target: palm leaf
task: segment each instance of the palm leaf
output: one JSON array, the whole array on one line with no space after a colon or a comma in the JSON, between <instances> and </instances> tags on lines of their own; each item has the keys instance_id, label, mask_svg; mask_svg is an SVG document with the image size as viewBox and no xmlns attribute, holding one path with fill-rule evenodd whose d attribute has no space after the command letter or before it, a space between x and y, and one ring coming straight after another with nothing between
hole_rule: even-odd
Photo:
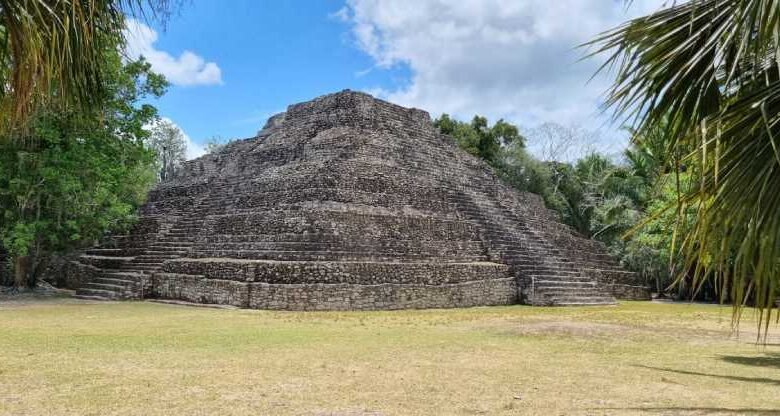
<instances>
[{"instance_id":1,"label":"palm leaf","mask_svg":"<svg viewBox=\"0 0 780 416\"><path fill-rule=\"evenodd\" d=\"M729 295L735 306L734 323L738 323L742 305L751 298L758 309L759 328L765 333L777 295L780 276L780 158L780 54L778 50L780 27L780 6L776 0L693 0L629 22L599 36L587 45L593 49L592 54L609 54L601 71L615 70L615 81L608 92L605 107L614 111L616 119L624 120L639 131L662 128L665 139L663 158L674 167L683 162L698 178L699 184L680 198L678 213L685 212L681 206L697 206L697 215L692 230L676 230L688 270L693 270L699 286L707 278L717 279L723 296Z\"/></svg>"},{"instance_id":2,"label":"palm leaf","mask_svg":"<svg viewBox=\"0 0 780 416\"><path fill-rule=\"evenodd\" d=\"M103 82L100 71L103 50L121 39L124 26L124 12L130 12L147 16L167 17L170 10L170 1L164 0L0 0L0 133L5 136L14 129L23 128L32 113L40 107L55 104L65 108L73 106L86 108L97 105L102 98Z\"/></svg>"}]
</instances>

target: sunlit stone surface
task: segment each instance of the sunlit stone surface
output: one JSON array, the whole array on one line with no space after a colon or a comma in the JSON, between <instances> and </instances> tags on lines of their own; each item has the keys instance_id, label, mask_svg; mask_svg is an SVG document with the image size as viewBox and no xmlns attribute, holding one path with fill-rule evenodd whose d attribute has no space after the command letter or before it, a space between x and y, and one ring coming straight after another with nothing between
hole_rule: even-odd
<instances>
[{"instance_id":1,"label":"sunlit stone surface","mask_svg":"<svg viewBox=\"0 0 780 416\"><path fill-rule=\"evenodd\" d=\"M519 192L502 183L485 163L459 149L451 138L438 134L425 111L400 107L361 93L346 91L290 106L286 112L271 118L257 137L232 143L221 151L188 162L175 178L156 187L142 211L142 218L131 234L89 251L68 267L69 284L80 286L78 295L105 298L136 298L153 297L267 309L326 310L429 308L525 303L537 305L612 304L615 298L648 298L649 292L634 274L622 271L600 243L583 238L561 223L536 195Z\"/></svg>"}]
</instances>

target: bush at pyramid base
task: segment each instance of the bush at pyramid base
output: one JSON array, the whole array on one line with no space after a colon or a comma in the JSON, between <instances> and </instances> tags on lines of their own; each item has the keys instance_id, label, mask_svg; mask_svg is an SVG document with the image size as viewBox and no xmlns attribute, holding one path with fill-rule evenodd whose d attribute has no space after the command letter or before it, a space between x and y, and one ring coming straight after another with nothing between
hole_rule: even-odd
<instances>
[{"instance_id":1,"label":"bush at pyramid base","mask_svg":"<svg viewBox=\"0 0 780 416\"><path fill-rule=\"evenodd\" d=\"M285 113L272 117L257 137L232 143L219 152L189 161L176 177L159 185L150 195L139 222L131 233L92 250L68 265L67 276L83 298L159 298L267 309L338 310L460 307L522 303L537 305L574 305L611 304L617 298L648 299L649 289L631 273L623 271L599 242L583 238L558 220L537 195L519 192L502 183L485 163L459 149L451 138L438 133L425 111L400 107L361 93L346 91L290 106Z\"/></svg>"}]
</instances>

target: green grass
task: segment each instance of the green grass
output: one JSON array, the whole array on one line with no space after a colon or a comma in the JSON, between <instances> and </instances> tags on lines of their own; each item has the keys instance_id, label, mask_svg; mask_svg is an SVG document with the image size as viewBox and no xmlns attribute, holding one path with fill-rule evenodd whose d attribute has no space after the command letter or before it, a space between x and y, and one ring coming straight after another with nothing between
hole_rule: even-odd
<instances>
[{"instance_id":1,"label":"green grass","mask_svg":"<svg viewBox=\"0 0 780 416\"><path fill-rule=\"evenodd\" d=\"M0 303L0 414L132 414L143 415L192 414L353 415L588 414L772 414L780 405L780 342L770 337L768 346L755 346L755 334L749 330L739 338L730 335L730 308L688 304L624 303L618 307L568 308L495 307L452 310L328 313L305 313L207 309L148 303L89 303L59 299ZM747 318L742 329L753 329Z\"/></svg>"}]
</instances>

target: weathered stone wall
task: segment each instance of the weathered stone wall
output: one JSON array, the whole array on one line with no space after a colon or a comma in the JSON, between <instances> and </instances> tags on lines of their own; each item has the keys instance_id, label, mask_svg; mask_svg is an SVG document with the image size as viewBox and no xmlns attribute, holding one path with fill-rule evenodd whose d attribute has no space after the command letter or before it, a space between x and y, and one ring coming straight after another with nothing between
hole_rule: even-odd
<instances>
[{"instance_id":1,"label":"weathered stone wall","mask_svg":"<svg viewBox=\"0 0 780 416\"><path fill-rule=\"evenodd\" d=\"M647 283L641 276L635 273L614 269L605 269L585 269L583 270L604 286L606 290L618 299L633 300L651 300L651 292Z\"/></svg>"},{"instance_id":2,"label":"weathered stone wall","mask_svg":"<svg viewBox=\"0 0 780 416\"><path fill-rule=\"evenodd\" d=\"M556 219L537 195L517 192L501 182L484 162L460 150L452 139L436 132L426 111L399 107L361 93L341 92L289 107L286 113L273 117L256 138L230 143L223 150L186 163L177 177L154 190L143 210L145 220L122 247L147 247L146 256L167 261L151 281L150 289L155 296L251 307L303 309L384 309L414 307L450 307L517 302L519 292L524 302L538 304L610 302L609 292L622 293L627 275L604 276L620 269L600 244L583 238ZM117 259L84 259L95 267L117 267Z\"/></svg>"},{"instance_id":3,"label":"weathered stone wall","mask_svg":"<svg viewBox=\"0 0 780 416\"><path fill-rule=\"evenodd\" d=\"M82 263L78 261L70 261L65 264L61 272L61 276L57 283L59 287L75 290L87 283L96 279L102 274L102 270L96 266Z\"/></svg>"},{"instance_id":4,"label":"weathered stone wall","mask_svg":"<svg viewBox=\"0 0 780 416\"><path fill-rule=\"evenodd\" d=\"M199 275L210 279L281 284L301 284L312 283L335 284L361 284L372 285L390 282L402 284L444 285L483 280L501 279L509 276L509 267L503 264L489 263L447 263L439 262L433 263L407 262L403 263L366 261L360 262L325 261L283 261L220 259L209 258L203 259L184 259L170 260L163 265L162 272L177 274Z\"/></svg>"},{"instance_id":5,"label":"weathered stone wall","mask_svg":"<svg viewBox=\"0 0 780 416\"><path fill-rule=\"evenodd\" d=\"M259 309L322 310L351 310L448 308L515 304L517 300L516 280L512 278L485 280L440 286L408 285L389 283L374 285L323 284L305 285L279 285L260 283L251 284L249 307Z\"/></svg>"},{"instance_id":6,"label":"weathered stone wall","mask_svg":"<svg viewBox=\"0 0 780 416\"><path fill-rule=\"evenodd\" d=\"M236 306L267 309L320 310L435 308L512 304L517 302L517 285L506 265L487 263L420 263L275 261L222 259L180 259L166 262L162 271L153 276L152 294L159 297L181 299L196 302L227 304Z\"/></svg>"}]
</instances>

